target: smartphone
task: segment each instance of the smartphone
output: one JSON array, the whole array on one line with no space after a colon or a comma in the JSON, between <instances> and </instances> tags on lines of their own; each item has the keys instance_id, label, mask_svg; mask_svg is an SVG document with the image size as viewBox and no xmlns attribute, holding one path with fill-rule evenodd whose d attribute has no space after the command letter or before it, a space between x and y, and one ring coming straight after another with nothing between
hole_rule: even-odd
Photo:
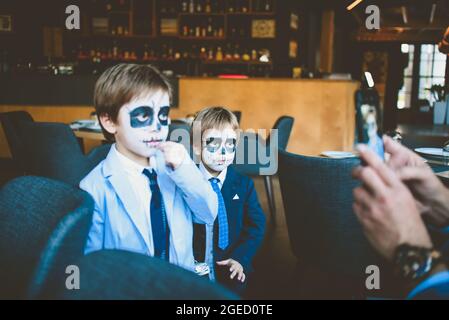
<instances>
[{"instance_id":1,"label":"smartphone","mask_svg":"<svg viewBox=\"0 0 449 320\"><path fill-rule=\"evenodd\" d=\"M362 136L359 141L367 146L374 152L383 160L385 160L383 138L379 135L378 124L377 108L373 105L367 104L361 105L361 113L363 121L363 127Z\"/></svg>"}]
</instances>

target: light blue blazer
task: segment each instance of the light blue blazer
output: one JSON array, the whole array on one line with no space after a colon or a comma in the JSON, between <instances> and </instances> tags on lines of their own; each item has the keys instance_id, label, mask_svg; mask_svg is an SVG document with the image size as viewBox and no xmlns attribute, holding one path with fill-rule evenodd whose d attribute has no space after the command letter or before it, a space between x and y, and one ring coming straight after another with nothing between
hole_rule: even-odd
<instances>
[{"instance_id":1,"label":"light blue blazer","mask_svg":"<svg viewBox=\"0 0 449 320\"><path fill-rule=\"evenodd\" d=\"M142 227L149 219L143 216L139 209L139 201L134 193L113 145L107 157L81 181L80 188L88 192L93 198L95 202L95 208L92 223L85 248L85 254L102 249L119 249L154 256L153 239ZM194 261L192 244L193 238L192 215L198 221L207 224L213 224L218 212L217 197L210 184L203 176L195 164L187 154L183 163L174 171L167 167L162 153L158 152L156 156L156 171L158 175L158 181L164 201L170 232L170 262L190 270L194 270Z\"/></svg>"}]
</instances>

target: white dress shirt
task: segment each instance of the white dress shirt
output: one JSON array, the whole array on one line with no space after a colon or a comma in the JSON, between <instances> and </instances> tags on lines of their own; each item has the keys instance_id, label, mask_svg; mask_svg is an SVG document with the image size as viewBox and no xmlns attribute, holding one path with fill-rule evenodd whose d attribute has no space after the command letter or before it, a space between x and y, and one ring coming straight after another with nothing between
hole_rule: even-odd
<instances>
[{"instance_id":1,"label":"white dress shirt","mask_svg":"<svg viewBox=\"0 0 449 320\"><path fill-rule=\"evenodd\" d=\"M139 211L145 218L146 222L144 227L145 232L150 236L150 242L154 244L152 234L150 212L151 197L151 193L150 182L147 176L143 174L144 169L150 170L150 172L156 168L155 160L154 156L150 158L150 165L147 167L143 166L128 158L116 149L115 144L111 149L115 152L124 169L127 174L127 178L132 189L134 194L136 195L136 199L139 199Z\"/></svg>"},{"instance_id":2,"label":"white dress shirt","mask_svg":"<svg viewBox=\"0 0 449 320\"><path fill-rule=\"evenodd\" d=\"M227 172L227 168L226 168L216 177L211 174L205 167L203 163L201 162L199 166L199 168L205 179L209 181L212 178L216 178L219 180L218 184L221 190L223 185L226 178Z\"/></svg>"}]
</instances>

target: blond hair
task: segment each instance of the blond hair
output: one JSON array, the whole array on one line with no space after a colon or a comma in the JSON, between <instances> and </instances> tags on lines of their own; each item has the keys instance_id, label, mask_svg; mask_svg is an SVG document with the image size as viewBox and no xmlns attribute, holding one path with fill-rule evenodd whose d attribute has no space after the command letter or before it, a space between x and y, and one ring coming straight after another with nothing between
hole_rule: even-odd
<instances>
[{"instance_id":1,"label":"blond hair","mask_svg":"<svg viewBox=\"0 0 449 320\"><path fill-rule=\"evenodd\" d=\"M169 94L171 102L172 96L172 88L167 78L156 68L150 65L126 64L122 63L109 68L100 76L95 85L94 98L94 103L96 111L98 117L106 115L110 117L113 122L116 122L120 110L122 106L128 103L133 99L147 93L155 92L161 90ZM109 140L113 141L115 137L102 127L105 137Z\"/></svg>"},{"instance_id":2,"label":"blond hair","mask_svg":"<svg viewBox=\"0 0 449 320\"><path fill-rule=\"evenodd\" d=\"M215 129L220 130L227 126L231 126L232 129L236 131L239 130L239 125L238 120L235 114L231 111L224 107L217 106L213 107L210 107L203 109L196 114L192 127L195 127L195 124L199 124L200 128L200 134L201 138L200 141L195 142L193 138L194 130L191 130L192 140L195 144L201 144L201 141L203 134L206 130Z\"/></svg>"}]
</instances>

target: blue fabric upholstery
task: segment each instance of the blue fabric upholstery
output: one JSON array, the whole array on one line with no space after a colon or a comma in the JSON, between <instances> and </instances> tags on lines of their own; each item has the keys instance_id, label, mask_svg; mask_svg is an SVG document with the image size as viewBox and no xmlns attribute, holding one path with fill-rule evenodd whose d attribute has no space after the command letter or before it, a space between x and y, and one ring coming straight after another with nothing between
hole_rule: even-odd
<instances>
[{"instance_id":1,"label":"blue fabric upholstery","mask_svg":"<svg viewBox=\"0 0 449 320\"><path fill-rule=\"evenodd\" d=\"M32 123L22 123L21 127L26 137L24 143L27 149L28 161L28 167L27 172L34 175L46 177L67 183L73 186L78 186L79 183L107 154L111 145L103 145L94 150L86 157L83 153L77 139L69 126L61 123L50 123L34 122Z\"/></svg>"},{"instance_id":2,"label":"blue fabric upholstery","mask_svg":"<svg viewBox=\"0 0 449 320\"><path fill-rule=\"evenodd\" d=\"M359 296L365 294L366 267L373 265L379 266L381 275L381 288L388 290L388 282L391 272L386 266L384 261L377 255L368 242L358 221L352 209L353 198L352 191L358 184L351 176L352 169L360 163L358 159L335 159L308 157L294 154L279 150L279 177L291 247L294 254L298 259L300 266L322 272L325 276L310 277L303 273L304 278L312 279L311 286L320 287L323 294L332 292L345 291L351 296ZM334 284L327 282L328 278L336 280ZM352 284L359 289L351 288Z\"/></svg>"},{"instance_id":3,"label":"blue fabric upholstery","mask_svg":"<svg viewBox=\"0 0 449 320\"><path fill-rule=\"evenodd\" d=\"M26 168L26 153L24 148L23 139L23 134L19 125L23 122L33 122L33 119L29 113L24 111L14 111L12 112L0 113L0 121L2 125L9 147L12 157L17 166L20 171L25 172Z\"/></svg>"},{"instance_id":4,"label":"blue fabric upholstery","mask_svg":"<svg viewBox=\"0 0 449 320\"><path fill-rule=\"evenodd\" d=\"M44 178L28 176L15 179L6 184L0 191L0 264L3 268L0 268L0 297L7 298L25 298L29 287L31 287L31 296L36 296L51 279L50 275L52 268L58 265L66 265L81 255L90 222L93 209L93 201L87 193L60 182Z\"/></svg>"},{"instance_id":5,"label":"blue fabric upholstery","mask_svg":"<svg viewBox=\"0 0 449 320\"><path fill-rule=\"evenodd\" d=\"M266 141L261 137L255 133L245 132L237 147L237 155L234 164L235 169L240 173L250 176L256 176L260 175L260 168L267 168L271 165L267 164L261 163L258 155L260 150L266 150L265 155L270 156L270 151L271 135L268 136ZM294 118L287 116L282 116L274 124L273 129L278 130L278 149L282 150L286 150L291 133L294 121ZM239 154L243 154L244 163L236 163L239 158ZM275 163L271 164L277 169L277 157L273 156ZM276 170L267 175L274 175L277 170ZM252 150L249 146L256 146ZM254 159L257 161L250 161Z\"/></svg>"},{"instance_id":6,"label":"blue fabric upholstery","mask_svg":"<svg viewBox=\"0 0 449 320\"><path fill-rule=\"evenodd\" d=\"M79 267L83 279L80 284L80 290L62 290L56 298L69 299L112 299L135 300L158 299L177 299L181 300L212 299L237 299L237 297L222 287L209 281L205 277L201 278L193 273L162 260L135 253L115 250L102 250L83 257L75 264Z\"/></svg>"},{"instance_id":7,"label":"blue fabric upholstery","mask_svg":"<svg viewBox=\"0 0 449 320\"><path fill-rule=\"evenodd\" d=\"M277 129L278 131L278 149L282 150L286 150L293 126L294 122L294 118L289 116L283 116L278 119L273 127L273 129ZM270 142L270 135L267 139L268 143Z\"/></svg>"}]
</instances>

